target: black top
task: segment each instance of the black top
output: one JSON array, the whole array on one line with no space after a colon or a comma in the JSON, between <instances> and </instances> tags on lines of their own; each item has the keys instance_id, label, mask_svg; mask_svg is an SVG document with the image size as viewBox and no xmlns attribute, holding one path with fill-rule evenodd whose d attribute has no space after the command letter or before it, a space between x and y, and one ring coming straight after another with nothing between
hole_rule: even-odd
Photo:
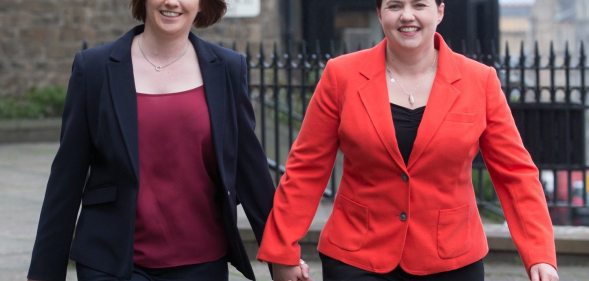
<instances>
[{"instance_id":1,"label":"black top","mask_svg":"<svg viewBox=\"0 0 589 281\"><path fill-rule=\"evenodd\" d=\"M391 103L391 107L396 136L399 148L405 163L407 165L417 133L418 128L423 116L425 110L425 106L414 109L410 109Z\"/></svg>"}]
</instances>

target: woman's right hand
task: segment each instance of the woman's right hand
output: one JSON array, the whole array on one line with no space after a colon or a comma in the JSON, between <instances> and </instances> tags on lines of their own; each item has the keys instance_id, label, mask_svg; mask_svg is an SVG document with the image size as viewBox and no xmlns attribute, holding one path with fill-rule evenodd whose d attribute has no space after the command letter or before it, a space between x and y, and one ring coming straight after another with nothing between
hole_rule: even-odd
<instances>
[{"instance_id":1,"label":"woman's right hand","mask_svg":"<svg viewBox=\"0 0 589 281\"><path fill-rule=\"evenodd\" d=\"M309 266L302 259L299 266L293 266L277 264L272 264L273 277L274 281L312 281L309 275Z\"/></svg>"}]
</instances>

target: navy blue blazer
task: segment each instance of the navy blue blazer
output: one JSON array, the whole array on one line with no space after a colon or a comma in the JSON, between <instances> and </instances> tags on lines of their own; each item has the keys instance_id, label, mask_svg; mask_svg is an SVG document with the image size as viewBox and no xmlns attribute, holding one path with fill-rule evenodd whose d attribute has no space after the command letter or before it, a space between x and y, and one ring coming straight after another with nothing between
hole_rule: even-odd
<instances>
[{"instance_id":1,"label":"navy blue blazer","mask_svg":"<svg viewBox=\"0 0 589 281\"><path fill-rule=\"evenodd\" d=\"M131 45L133 37L144 31L141 24L131 30L118 40L106 45L82 51L75 56L63 116L60 146L53 162L40 217L37 234L28 275L29 279L48 281L65 281L68 258L95 269L121 277L130 278L133 267L133 250L135 215L139 182L138 158L137 105L131 58ZM221 211L228 239L228 257L231 263L248 278L254 280L254 275L236 225L237 219L236 204L241 202L259 243L266 220L272 206L274 187L268 171L267 160L254 131L255 124L253 109L248 98L245 58L236 52L205 42L191 33L189 37L198 57L203 78L220 178L216 188L222 195Z\"/></svg>"}]
</instances>

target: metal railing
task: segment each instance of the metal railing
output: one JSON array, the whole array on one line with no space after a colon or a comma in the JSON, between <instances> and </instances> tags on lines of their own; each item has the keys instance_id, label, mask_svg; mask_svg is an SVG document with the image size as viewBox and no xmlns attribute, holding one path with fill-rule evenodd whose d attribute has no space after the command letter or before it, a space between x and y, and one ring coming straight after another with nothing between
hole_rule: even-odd
<instances>
[{"instance_id":1,"label":"metal railing","mask_svg":"<svg viewBox=\"0 0 589 281\"><path fill-rule=\"evenodd\" d=\"M587 62L583 44L575 58L567 45L563 52L557 54L551 43L547 57L541 56L537 42L531 54L527 54L522 42L518 56L512 56L508 45L504 54L483 55L476 53L467 54L467 56L495 67L525 145L540 170L540 177L550 209L555 224L589 225L589 204L587 136L588 115L587 86ZM309 100L328 59L347 52L346 47L336 48L332 43L330 53L321 53L318 46L311 48L303 43L296 48L288 47L283 51L279 51L277 45L245 45L251 99L254 106L258 123L257 132L268 158L269 165L277 183L284 170L284 164L291 146L296 137ZM480 207L502 216L500 206L481 157L477 157L473 164L473 182ZM326 188L325 197L332 198L335 194L342 170L341 156L337 158L329 184Z\"/></svg>"}]
</instances>

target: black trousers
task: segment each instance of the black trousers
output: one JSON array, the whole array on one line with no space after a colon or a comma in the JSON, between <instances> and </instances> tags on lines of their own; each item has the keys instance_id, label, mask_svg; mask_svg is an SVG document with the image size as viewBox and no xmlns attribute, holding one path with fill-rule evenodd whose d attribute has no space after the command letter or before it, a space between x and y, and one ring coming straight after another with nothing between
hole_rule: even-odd
<instances>
[{"instance_id":1,"label":"black trousers","mask_svg":"<svg viewBox=\"0 0 589 281\"><path fill-rule=\"evenodd\" d=\"M78 281L228 281L228 268L226 259L223 258L219 260L200 264L158 269L146 268L135 266L132 275L131 279L122 279L99 271L78 263L76 265Z\"/></svg>"},{"instance_id":2,"label":"black trousers","mask_svg":"<svg viewBox=\"0 0 589 281\"><path fill-rule=\"evenodd\" d=\"M363 270L331 258L320 253L320 257L322 262L323 277L323 281L484 281L484 266L482 260L455 270L423 276L412 275L404 271L399 267L388 273L382 274L375 273Z\"/></svg>"}]
</instances>

